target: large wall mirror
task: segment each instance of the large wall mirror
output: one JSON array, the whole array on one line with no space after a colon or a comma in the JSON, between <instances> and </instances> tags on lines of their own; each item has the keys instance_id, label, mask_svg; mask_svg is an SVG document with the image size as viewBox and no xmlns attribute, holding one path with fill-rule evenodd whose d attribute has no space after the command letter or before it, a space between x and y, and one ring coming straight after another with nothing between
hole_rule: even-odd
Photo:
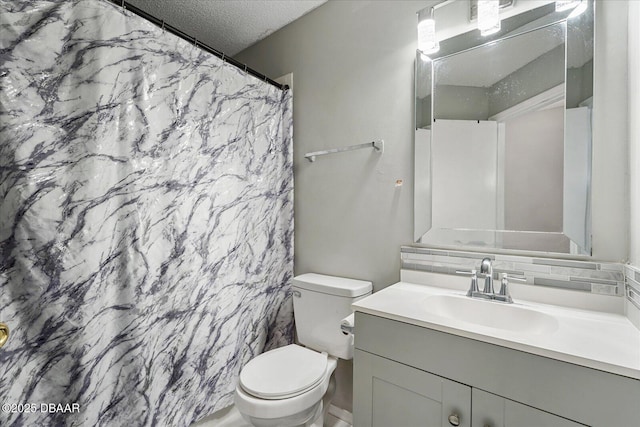
<instances>
[{"instance_id":1,"label":"large wall mirror","mask_svg":"<svg viewBox=\"0 0 640 427\"><path fill-rule=\"evenodd\" d=\"M591 252L590 184L591 180L591 111L593 87L593 55L594 19L593 0L587 0L587 11L577 16L570 16L571 12L556 12L553 2L504 19L501 32L488 39L480 36L476 30L440 41L440 52L427 56L418 50L416 60L415 211L415 240L419 243L443 247L497 249L587 255Z\"/></svg>"}]
</instances>

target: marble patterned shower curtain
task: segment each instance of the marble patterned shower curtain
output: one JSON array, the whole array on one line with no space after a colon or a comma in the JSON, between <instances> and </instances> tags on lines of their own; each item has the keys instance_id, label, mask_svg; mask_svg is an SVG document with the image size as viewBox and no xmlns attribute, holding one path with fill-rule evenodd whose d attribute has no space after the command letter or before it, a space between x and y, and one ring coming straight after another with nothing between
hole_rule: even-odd
<instances>
[{"instance_id":1,"label":"marble patterned shower curtain","mask_svg":"<svg viewBox=\"0 0 640 427\"><path fill-rule=\"evenodd\" d=\"M0 317L13 331L0 356L0 426L184 426L232 403L233 392L241 366L263 350L292 341L292 309L289 290L292 276L292 105L290 91L282 92L105 0L0 0Z\"/></svg>"}]
</instances>

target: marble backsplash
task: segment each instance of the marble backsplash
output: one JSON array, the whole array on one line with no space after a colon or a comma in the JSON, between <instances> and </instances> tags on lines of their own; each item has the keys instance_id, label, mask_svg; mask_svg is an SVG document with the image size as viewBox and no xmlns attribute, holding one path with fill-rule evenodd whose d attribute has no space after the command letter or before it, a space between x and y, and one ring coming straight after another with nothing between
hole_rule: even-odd
<instances>
[{"instance_id":1,"label":"marble backsplash","mask_svg":"<svg viewBox=\"0 0 640 427\"><path fill-rule=\"evenodd\" d=\"M537 286L550 287L608 295L615 295L622 296L624 292L624 269L622 264L602 262L580 261L495 254L455 251L409 247L402 247L401 252L402 264L401 268L447 274L456 274L456 271L475 269L479 271L480 261L486 257L491 258L495 279L501 273L525 278L527 284Z\"/></svg>"},{"instance_id":2,"label":"marble backsplash","mask_svg":"<svg viewBox=\"0 0 640 427\"><path fill-rule=\"evenodd\" d=\"M625 310L627 316L636 327L640 330L640 268L630 265L625 265L625 291L626 303Z\"/></svg>"},{"instance_id":3,"label":"marble backsplash","mask_svg":"<svg viewBox=\"0 0 640 427\"><path fill-rule=\"evenodd\" d=\"M263 82L109 2L97 0L78 1L0 0L0 319L12 329L8 343L0 350L0 397L10 410L0 412L0 426L81 426L185 426L230 404L241 366L264 349L289 343L293 337L290 285L293 272L292 94ZM22 404L77 404L78 411L27 411Z\"/></svg>"}]
</instances>

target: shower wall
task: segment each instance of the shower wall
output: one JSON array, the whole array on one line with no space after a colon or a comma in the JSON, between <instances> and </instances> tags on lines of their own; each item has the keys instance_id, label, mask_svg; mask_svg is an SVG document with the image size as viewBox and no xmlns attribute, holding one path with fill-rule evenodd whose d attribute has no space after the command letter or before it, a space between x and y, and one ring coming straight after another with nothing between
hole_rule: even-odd
<instances>
[{"instance_id":1,"label":"shower wall","mask_svg":"<svg viewBox=\"0 0 640 427\"><path fill-rule=\"evenodd\" d=\"M0 394L3 404L0 425L79 426L184 426L230 404L242 364L263 350L290 343L293 335L290 290L293 268L292 95L263 82L105 0L65 1L0 0L0 319L11 327L11 336L0 352Z\"/></svg>"}]
</instances>

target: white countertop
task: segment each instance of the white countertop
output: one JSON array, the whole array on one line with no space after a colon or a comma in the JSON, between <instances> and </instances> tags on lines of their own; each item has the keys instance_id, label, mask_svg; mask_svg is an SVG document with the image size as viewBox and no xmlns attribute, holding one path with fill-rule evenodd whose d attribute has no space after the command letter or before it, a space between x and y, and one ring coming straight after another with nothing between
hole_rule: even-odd
<instances>
[{"instance_id":1,"label":"white countertop","mask_svg":"<svg viewBox=\"0 0 640 427\"><path fill-rule=\"evenodd\" d=\"M479 325L432 314L426 308L424 302L427 297L435 295L455 295L464 296L465 292L426 285L399 282L352 304L354 311L366 313L381 317L506 347L583 366L633 378L640 379L640 333L624 315L605 313L517 300L514 305L544 313L556 319L558 323L557 328L548 333L529 333ZM497 302L484 302L488 304L502 304Z\"/></svg>"}]
</instances>

